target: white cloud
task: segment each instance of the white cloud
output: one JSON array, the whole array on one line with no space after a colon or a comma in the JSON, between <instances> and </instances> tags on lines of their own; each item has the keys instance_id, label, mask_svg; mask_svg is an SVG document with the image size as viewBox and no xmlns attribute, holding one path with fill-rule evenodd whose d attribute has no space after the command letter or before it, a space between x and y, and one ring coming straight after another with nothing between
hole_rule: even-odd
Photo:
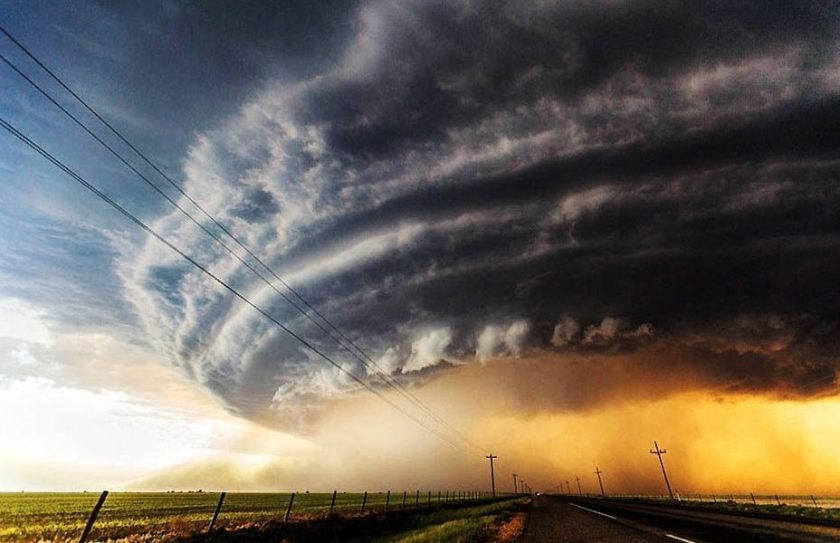
<instances>
[{"instance_id":1,"label":"white cloud","mask_svg":"<svg viewBox=\"0 0 840 543\"><path fill-rule=\"evenodd\" d=\"M394 347L389 347L377 361L376 359L376 365L387 374L393 374L402 367L402 361L397 351ZM372 371L369 369L369 373L379 373L374 367Z\"/></svg>"},{"instance_id":2,"label":"white cloud","mask_svg":"<svg viewBox=\"0 0 840 543\"><path fill-rule=\"evenodd\" d=\"M416 340L412 343L411 354L403 369L406 372L416 371L435 364L443 358L447 348L450 344L453 338L451 329L447 326L430 331Z\"/></svg>"},{"instance_id":3,"label":"white cloud","mask_svg":"<svg viewBox=\"0 0 840 543\"><path fill-rule=\"evenodd\" d=\"M518 357L522 352L530 331L530 323L526 320L520 319L506 326L494 325L486 325L476 340L476 356L482 364L494 356L504 352Z\"/></svg>"},{"instance_id":4,"label":"white cloud","mask_svg":"<svg viewBox=\"0 0 840 543\"><path fill-rule=\"evenodd\" d=\"M16 299L8 298L0 300L0 338L18 341L25 343L49 346L53 341L51 333L42 320L43 314L23 301Z\"/></svg>"},{"instance_id":5,"label":"white cloud","mask_svg":"<svg viewBox=\"0 0 840 543\"><path fill-rule=\"evenodd\" d=\"M526 320L518 320L511 324L506 331L504 337L504 342L509 352L516 357L520 356L528 336L530 329L530 323Z\"/></svg>"},{"instance_id":6,"label":"white cloud","mask_svg":"<svg viewBox=\"0 0 840 543\"><path fill-rule=\"evenodd\" d=\"M496 355L501 345L504 334L504 330L500 327L495 325L488 325L481 332L477 339L476 348L476 355L480 362L484 363L490 358Z\"/></svg>"}]
</instances>

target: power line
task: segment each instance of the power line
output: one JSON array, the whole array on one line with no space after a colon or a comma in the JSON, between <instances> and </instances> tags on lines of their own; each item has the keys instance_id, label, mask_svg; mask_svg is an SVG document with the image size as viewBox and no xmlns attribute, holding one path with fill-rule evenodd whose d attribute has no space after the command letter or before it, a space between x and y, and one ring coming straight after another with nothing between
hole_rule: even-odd
<instances>
[{"instance_id":1,"label":"power line","mask_svg":"<svg viewBox=\"0 0 840 543\"><path fill-rule=\"evenodd\" d=\"M314 324L324 333L369 369L375 368L385 379L386 384L397 391L440 424L446 427L468 445L478 451L484 451L483 447L475 444L413 394L398 380L393 378L385 371L360 347L243 243L226 227L207 211L178 184L91 106L6 29L0 25L0 31L124 143L202 213L207 218L309 309L322 320L340 337L337 338L305 310L274 286L272 282L265 277L158 187L64 107L39 85L25 74L4 56L0 54L3 61L120 161L195 224L256 275L294 308ZM345 341L353 348L346 346Z\"/></svg>"},{"instance_id":2,"label":"power line","mask_svg":"<svg viewBox=\"0 0 840 543\"><path fill-rule=\"evenodd\" d=\"M17 129L0 116L0 126L34 151L67 174L75 181L104 201L150 235L176 253L228 291L251 307L305 347L384 401L410 419L452 446L469 454L473 453L436 429L425 424L381 393L302 337L287 327L267 311L252 301L229 284L168 240L110 197Z\"/></svg>"}]
</instances>

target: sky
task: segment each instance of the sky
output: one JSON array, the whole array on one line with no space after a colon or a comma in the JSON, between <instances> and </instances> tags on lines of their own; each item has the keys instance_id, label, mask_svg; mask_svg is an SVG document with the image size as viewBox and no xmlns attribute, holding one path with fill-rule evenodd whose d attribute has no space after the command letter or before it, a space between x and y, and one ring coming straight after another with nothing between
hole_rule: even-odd
<instances>
[{"instance_id":1,"label":"sky","mask_svg":"<svg viewBox=\"0 0 840 543\"><path fill-rule=\"evenodd\" d=\"M840 182L840 9L831 3L607 0L503 2L410 0L338 2L59 2L0 0L0 23L185 191L181 194L102 126L5 36L0 36L0 53L60 102L200 223L201 228L149 187L5 64L0 65L0 115L276 320L275 324L3 131L0 137L0 426L0 490L209 488L239 490L488 487L486 453L497 453L500 481L517 471L537 490L579 477L595 492L594 468L603 469L608 491L663 493L652 441L664 445L674 487L685 492L829 492L840 471L833 456L840 439L837 381L840 346ZM290 284L388 376L366 366L288 302ZM224 237L220 224L254 254L228 241L238 259L206 234ZM396 381L437 415L432 416L387 385ZM255 275L255 254L276 274Z\"/></svg>"}]
</instances>

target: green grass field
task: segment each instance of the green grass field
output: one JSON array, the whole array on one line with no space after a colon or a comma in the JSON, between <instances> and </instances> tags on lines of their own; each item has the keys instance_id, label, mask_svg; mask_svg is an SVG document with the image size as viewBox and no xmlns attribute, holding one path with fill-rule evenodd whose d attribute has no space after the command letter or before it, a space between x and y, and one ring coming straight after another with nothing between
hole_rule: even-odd
<instances>
[{"instance_id":1,"label":"green grass field","mask_svg":"<svg viewBox=\"0 0 840 543\"><path fill-rule=\"evenodd\" d=\"M218 493L131 493L113 492L108 497L98 517L90 540L114 539L145 533L151 541L173 533L183 534L207 528L218 499ZM0 542L77 541L86 521L98 498L98 493L0 493ZM227 495L216 526L241 525L280 518L284 515L290 498L289 494L267 493L236 493ZM331 493L296 494L292 512L293 517L320 516L328 512L332 497ZM362 501L362 493L338 493L335 511L345 514L359 512ZM385 492L368 494L366 509L384 510L386 497ZM395 510L402 506L403 493L391 494L390 507ZM408 507L414 506L417 499L416 494L408 493L406 501ZM428 494L420 492L420 506L428 504ZM432 497L432 503L437 503L437 492Z\"/></svg>"}]
</instances>

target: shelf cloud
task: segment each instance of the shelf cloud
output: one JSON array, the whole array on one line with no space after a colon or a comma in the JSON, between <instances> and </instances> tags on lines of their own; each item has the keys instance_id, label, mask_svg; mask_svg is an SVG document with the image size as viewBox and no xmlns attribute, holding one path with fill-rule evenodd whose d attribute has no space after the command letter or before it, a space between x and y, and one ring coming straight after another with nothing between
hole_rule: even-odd
<instances>
[{"instance_id":1,"label":"shelf cloud","mask_svg":"<svg viewBox=\"0 0 840 543\"><path fill-rule=\"evenodd\" d=\"M361 3L350 14L352 28L331 64L300 80L267 80L216 127L196 134L183 161L185 188L388 371L408 383L435 377L421 371L437 367L444 373L492 359L582 357L622 357L639 379L651 363L663 374L684 370L698 377L686 388L719 386L765 394L818 395L833 383L840 328L832 310L840 301L831 269L838 269L840 141L834 122L840 112L838 10L818 3L750 5L714 1L699 11L689 3L668 1L499 3L398 1ZM139 249L123 249L116 266L143 330L162 353L242 415L263 420L280 404L305 411L357 386L149 241ZM154 227L204 255L218 274L361 376L362 366L277 298L275 293L173 212L158 216Z\"/></svg>"}]
</instances>

